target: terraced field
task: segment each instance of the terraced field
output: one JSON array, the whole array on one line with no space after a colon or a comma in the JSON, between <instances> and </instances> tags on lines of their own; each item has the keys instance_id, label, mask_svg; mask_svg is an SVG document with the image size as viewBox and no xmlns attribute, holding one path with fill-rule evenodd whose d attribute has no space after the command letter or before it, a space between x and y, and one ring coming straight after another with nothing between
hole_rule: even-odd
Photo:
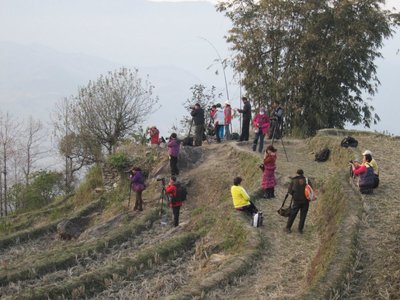
<instances>
[{"instance_id":1,"label":"terraced field","mask_svg":"<svg viewBox=\"0 0 400 300\"><path fill-rule=\"evenodd\" d=\"M356 133L352 134L360 141L358 149L343 149L339 145L344 133L326 130L311 140L286 139L274 142L278 152L277 173L278 183L275 200L261 199L260 187L261 173L257 166L263 157L250 151L250 145L233 143L203 145L201 158L193 168L183 168L181 180L189 182L189 197L182 210L180 227L171 227L171 213L167 208L160 216L158 195L159 187L154 178L149 180L149 187L145 194L145 212L117 211L106 201L110 194L99 196L97 200L70 213L69 217L88 217L90 221L79 238L65 241L57 236L56 229L59 219L46 219L46 213L33 212L13 220L20 225L0 237L0 299L251 299L396 299L399 290L398 255L387 253L386 248L398 252L398 210L392 209L387 216L387 211L398 202L395 181L394 168L391 164L391 149L398 146L398 140L387 137ZM276 213L284 197L289 179L301 167L317 188L318 200L311 204L303 235L296 232L297 220L292 234L283 233L286 219ZM374 152L382 168L381 185L374 195L362 197L349 180L347 160L361 156L362 150L367 148ZM243 185L250 192L255 203L264 213L264 227L250 228L248 220L233 210L229 190L233 177L239 175L244 178ZM331 147L332 153L329 162L319 163L314 161L314 152L325 146ZM383 151L377 145L387 145ZM34 214L42 216L35 221Z\"/></svg>"}]
</instances>

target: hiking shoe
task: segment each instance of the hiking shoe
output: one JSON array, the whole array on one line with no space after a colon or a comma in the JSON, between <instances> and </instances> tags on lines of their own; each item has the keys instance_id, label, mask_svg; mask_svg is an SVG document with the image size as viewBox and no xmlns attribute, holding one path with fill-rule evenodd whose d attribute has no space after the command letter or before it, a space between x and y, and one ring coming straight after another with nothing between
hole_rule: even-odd
<instances>
[{"instance_id":1,"label":"hiking shoe","mask_svg":"<svg viewBox=\"0 0 400 300\"><path fill-rule=\"evenodd\" d=\"M291 229L289 228L284 228L284 232L289 234L290 232L291 234Z\"/></svg>"}]
</instances>

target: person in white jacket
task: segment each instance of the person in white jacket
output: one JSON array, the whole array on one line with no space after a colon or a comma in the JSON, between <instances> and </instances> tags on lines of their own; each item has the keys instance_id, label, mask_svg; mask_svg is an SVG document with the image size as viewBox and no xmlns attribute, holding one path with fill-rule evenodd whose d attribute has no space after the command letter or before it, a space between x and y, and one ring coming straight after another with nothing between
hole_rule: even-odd
<instances>
[{"instance_id":1,"label":"person in white jacket","mask_svg":"<svg viewBox=\"0 0 400 300\"><path fill-rule=\"evenodd\" d=\"M216 112L214 116L214 121L216 137L218 143L220 143L224 133L224 128L225 124L224 121L225 117L224 115L224 111L221 106L222 105L218 103Z\"/></svg>"}]
</instances>

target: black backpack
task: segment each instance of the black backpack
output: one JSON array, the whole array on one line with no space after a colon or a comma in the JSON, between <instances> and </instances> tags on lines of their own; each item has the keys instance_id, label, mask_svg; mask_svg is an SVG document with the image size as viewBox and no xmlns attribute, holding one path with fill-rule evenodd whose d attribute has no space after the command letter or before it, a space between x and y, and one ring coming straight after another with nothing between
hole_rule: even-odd
<instances>
[{"instance_id":1,"label":"black backpack","mask_svg":"<svg viewBox=\"0 0 400 300\"><path fill-rule=\"evenodd\" d=\"M182 145L185 146L193 146L193 137L185 137L182 141Z\"/></svg>"},{"instance_id":2,"label":"black backpack","mask_svg":"<svg viewBox=\"0 0 400 300\"><path fill-rule=\"evenodd\" d=\"M354 138L350 136L348 136L344 138L341 142L341 146L346 148L350 147L354 147L354 148L358 146L358 141Z\"/></svg>"},{"instance_id":3,"label":"black backpack","mask_svg":"<svg viewBox=\"0 0 400 300\"><path fill-rule=\"evenodd\" d=\"M319 151L319 152L315 154L315 161L322 162L324 162L328 160L330 154L330 150L327 148L323 148L323 149Z\"/></svg>"},{"instance_id":4,"label":"black backpack","mask_svg":"<svg viewBox=\"0 0 400 300\"><path fill-rule=\"evenodd\" d=\"M183 185L179 183L175 183L176 189L176 194L175 196L171 196L171 202L174 203L178 202L179 201L186 201L187 197L187 191L186 186Z\"/></svg>"}]
</instances>

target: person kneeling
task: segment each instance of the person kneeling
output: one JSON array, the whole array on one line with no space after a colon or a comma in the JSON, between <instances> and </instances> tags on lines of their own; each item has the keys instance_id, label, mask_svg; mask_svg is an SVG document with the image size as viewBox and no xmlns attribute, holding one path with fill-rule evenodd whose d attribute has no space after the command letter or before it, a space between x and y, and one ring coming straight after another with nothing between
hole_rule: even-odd
<instances>
[{"instance_id":1,"label":"person kneeling","mask_svg":"<svg viewBox=\"0 0 400 300\"><path fill-rule=\"evenodd\" d=\"M231 187L231 191L233 203L236 210L244 212L251 216L259 211L251 201L250 202L250 197L243 187L241 186L242 178L240 177L236 177L233 181L233 186Z\"/></svg>"}]
</instances>

